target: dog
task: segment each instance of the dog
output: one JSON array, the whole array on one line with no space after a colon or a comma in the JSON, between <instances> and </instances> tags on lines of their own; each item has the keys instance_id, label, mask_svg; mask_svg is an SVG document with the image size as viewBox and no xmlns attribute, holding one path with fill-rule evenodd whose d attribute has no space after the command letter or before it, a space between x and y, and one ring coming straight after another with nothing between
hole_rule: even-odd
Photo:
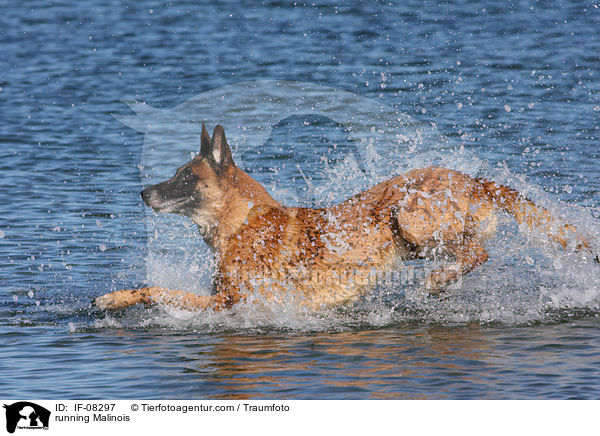
<instances>
[{"instance_id":1,"label":"dog","mask_svg":"<svg viewBox=\"0 0 600 436\"><path fill-rule=\"evenodd\" d=\"M222 126L216 125L212 137L202 124L200 154L179 168L171 179L145 189L141 193L144 202L156 212L183 215L195 222L206 244L213 249L216 257L216 272L211 296L157 287L120 290L99 297L93 302L97 308L116 310L139 303L148 304L159 303L190 310L227 309L252 295L268 301L286 300L315 309L353 302L370 289L372 274L385 272L401 261L423 257L451 259L428 275L423 285L428 294L439 294L445 287L486 262L488 255L482 243L496 231L497 212L504 211L513 215L518 223L539 229L564 249L573 249L593 256L588 238L580 234L574 226L555 217L514 190L483 178L473 178L453 170L433 166L399 175L351 197L337 205L325 208L286 207L273 199L263 187L235 164Z\"/></svg>"}]
</instances>

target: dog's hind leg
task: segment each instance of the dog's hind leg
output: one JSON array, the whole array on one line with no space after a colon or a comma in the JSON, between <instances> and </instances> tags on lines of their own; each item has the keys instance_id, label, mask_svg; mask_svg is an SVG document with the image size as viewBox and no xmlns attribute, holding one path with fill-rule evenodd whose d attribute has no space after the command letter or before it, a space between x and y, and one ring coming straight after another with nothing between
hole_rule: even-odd
<instances>
[{"instance_id":1,"label":"dog's hind leg","mask_svg":"<svg viewBox=\"0 0 600 436\"><path fill-rule=\"evenodd\" d=\"M470 272L478 266L486 262L488 258L488 254L481 244L481 243L469 237L465 239L463 244L451 246L450 250L457 258L456 262L450 264L439 268L435 270L430 274L425 283L425 289L431 294L438 294L442 291L444 286Z\"/></svg>"},{"instance_id":2,"label":"dog's hind leg","mask_svg":"<svg viewBox=\"0 0 600 436\"><path fill-rule=\"evenodd\" d=\"M161 304L188 310L201 310L210 307L217 309L221 309L228 306L229 300L224 294L220 293L209 296L205 296L183 291L173 290L157 287L150 287L146 288L121 290L102 295L93 301L93 305L99 309L118 310L130 306L141 303L146 305L151 304Z\"/></svg>"}]
</instances>

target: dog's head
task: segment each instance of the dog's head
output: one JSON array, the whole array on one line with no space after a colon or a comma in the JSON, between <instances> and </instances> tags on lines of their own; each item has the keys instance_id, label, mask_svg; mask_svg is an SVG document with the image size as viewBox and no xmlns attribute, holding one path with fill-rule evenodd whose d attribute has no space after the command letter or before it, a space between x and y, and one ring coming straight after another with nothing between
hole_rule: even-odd
<instances>
[{"instance_id":1,"label":"dog's head","mask_svg":"<svg viewBox=\"0 0 600 436\"><path fill-rule=\"evenodd\" d=\"M227 195L232 190L231 183L232 179L231 174L237 170L233 161L230 149L227 143L223 127L217 124L211 138L203 123L202 128L200 153L193 159L178 169L171 179L145 189L141 193L144 202L155 211L161 213L173 213L189 217L198 224L202 233L209 232L211 227L217 224L222 213Z\"/></svg>"}]
</instances>

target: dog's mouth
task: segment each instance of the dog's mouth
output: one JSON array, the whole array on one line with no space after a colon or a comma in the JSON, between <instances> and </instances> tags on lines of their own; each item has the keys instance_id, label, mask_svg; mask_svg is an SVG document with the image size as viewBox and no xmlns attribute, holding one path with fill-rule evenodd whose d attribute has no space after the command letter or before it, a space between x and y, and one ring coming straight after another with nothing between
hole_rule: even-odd
<instances>
[{"instance_id":1,"label":"dog's mouth","mask_svg":"<svg viewBox=\"0 0 600 436\"><path fill-rule=\"evenodd\" d=\"M149 205L155 212L160 213L179 213L189 201L188 199L177 199L175 200L171 200L167 202L163 202L159 204Z\"/></svg>"}]
</instances>

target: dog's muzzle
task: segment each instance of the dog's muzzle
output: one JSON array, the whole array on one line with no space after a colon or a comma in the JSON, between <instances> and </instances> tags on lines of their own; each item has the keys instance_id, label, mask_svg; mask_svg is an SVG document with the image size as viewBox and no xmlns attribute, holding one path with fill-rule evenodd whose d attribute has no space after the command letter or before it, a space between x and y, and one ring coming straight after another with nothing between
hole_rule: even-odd
<instances>
[{"instance_id":1,"label":"dog's muzzle","mask_svg":"<svg viewBox=\"0 0 600 436\"><path fill-rule=\"evenodd\" d=\"M157 212L162 212L168 204L161 197L157 191L154 187L150 187L145 189L141 191L141 196L145 204L150 207Z\"/></svg>"},{"instance_id":2,"label":"dog's muzzle","mask_svg":"<svg viewBox=\"0 0 600 436\"><path fill-rule=\"evenodd\" d=\"M156 213L182 213L183 208L190 202L190 198L181 197L173 198L163 198L156 186L155 186L144 189L141 193L141 195L146 205L152 208Z\"/></svg>"},{"instance_id":3,"label":"dog's muzzle","mask_svg":"<svg viewBox=\"0 0 600 436\"><path fill-rule=\"evenodd\" d=\"M147 206L152 207L154 208L153 204L156 204L157 198L156 199L157 196L155 192L152 188L147 188L141 191L141 196L144 202Z\"/></svg>"}]
</instances>

